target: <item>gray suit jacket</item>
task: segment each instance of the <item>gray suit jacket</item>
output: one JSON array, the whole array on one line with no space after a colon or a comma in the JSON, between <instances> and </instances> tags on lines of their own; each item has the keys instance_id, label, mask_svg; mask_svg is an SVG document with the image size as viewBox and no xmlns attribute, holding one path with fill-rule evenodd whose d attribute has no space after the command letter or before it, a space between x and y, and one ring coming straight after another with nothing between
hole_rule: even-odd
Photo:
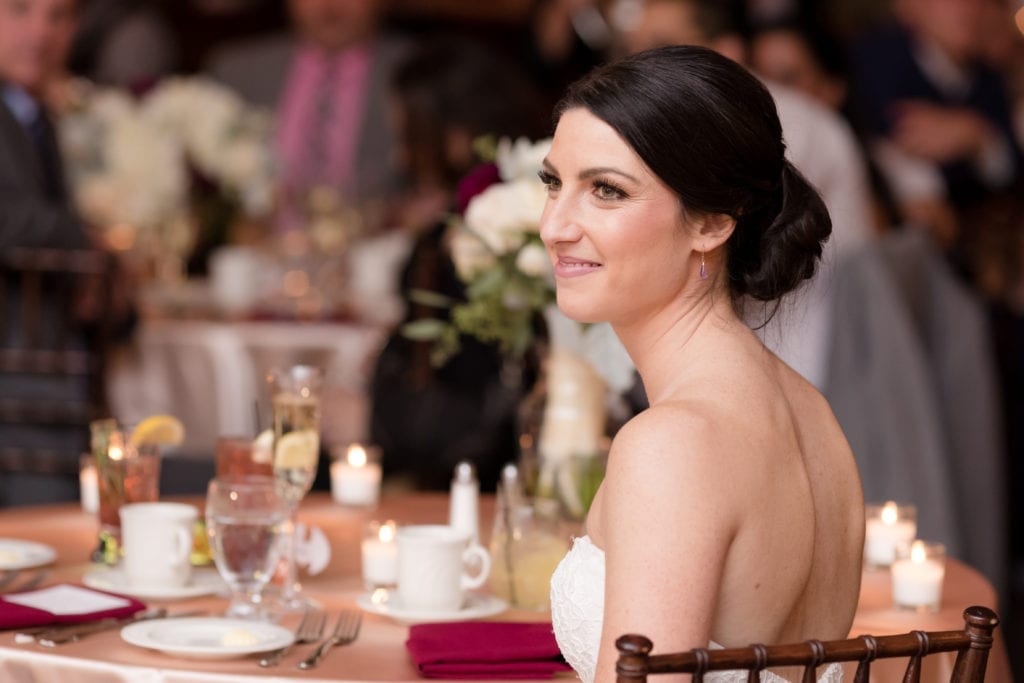
<instances>
[{"instance_id":1,"label":"gray suit jacket","mask_svg":"<svg viewBox=\"0 0 1024 683\"><path fill-rule=\"evenodd\" d=\"M403 187L404 179L395 164L397 137L388 108L392 76L408 52L408 44L399 37L381 36L375 43L372 64L356 161L357 191L360 199L375 199L392 195ZM246 42L223 50L212 59L208 71L211 76L238 92L243 98L255 105L276 109L282 96L289 68L297 46L294 37L283 35Z\"/></svg>"},{"instance_id":2,"label":"gray suit jacket","mask_svg":"<svg viewBox=\"0 0 1024 683\"><path fill-rule=\"evenodd\" d=\"M42 165L36 150L27 133L0 98L0 248L25 247L86 248L88 243L80 223L69 204L65 202L55 202L47 197Z\"/></svg>"}]
</instances>

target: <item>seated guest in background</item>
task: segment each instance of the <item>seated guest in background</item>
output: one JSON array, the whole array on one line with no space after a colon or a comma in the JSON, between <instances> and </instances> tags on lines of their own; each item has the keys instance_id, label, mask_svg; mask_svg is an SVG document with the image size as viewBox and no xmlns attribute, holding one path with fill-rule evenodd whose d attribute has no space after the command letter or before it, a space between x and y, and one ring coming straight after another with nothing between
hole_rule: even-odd
<instances>
[{"instance_id":1,"label":"seated guest in background","mask_svg":"<svg viewBox=\"0 0 1024 683\"><path fill-rule=\"evenodd\" d=\"M276 146L280 165L280 201L279 228L304 228L317 188L325 188L336 202L359 205L391 196L403 187L403 178L395 164L396 134L388 112L388 89L394 69L406 51L404 42L379 31L381 0L288 0L293 27L292 34L271 37L226 48L212 58L208 72L253 103L277 110Z\"/></svg>"},{"instance_id":2,"label":"seated guest in background","mask_svg":"<svg viewBox=\"0 0 1024 683\"><path fill-rule=\"evenodd\" d=\"M821 197L784 156L783 133L770 92L743 67L706 48L678 46L647 51L601 68L574 86L564 100L543 175L549 194L539 230L555 270L558 308L577 322L609 321L640 372L651 406L620 429L612 443L605 476L586 520L587 535L578 539L551 579L552 624L562 652L584 681L615 681L615 639L626 633L645 633L660 651L683 651L716 643L724 647L846 637L859 597L864 525L863 501L857 468L845 438L824 398L804 379L766 349L736 312L741 297L774 302L812 276L832 227ZM834 665L822 673L832 682L841 674Z\"/></svg>"},{"instance_id":3,"label":"seated guest in background","mask_svg":"<svg viewBox=\"0 0 1024 683\"><path fill-rule=\"evenodd\" d=\"M82 375L44 374L20 361L21 352L46 349L64 329L78 330L83 310L68 310L65 299L44 288L31 302L21 295L21 281L13 259L32 260L29 249L87 249L91 244L70 205L54 129L47 105L47 91L61 77L76 24L76 0L6 0L0 3L0 257L0 301L4 318L0 320L0 347L5 360L0 370L0 506L76 499L78 456L89 446L84 424L37 423L38 405L86 404L90 388ZM66 289L71 283L57 275L38 278ZM83 335L72 335L71 345L83 344ZM29 309L33 316L21 315ZM31 330L35 344L28 339Z\"/></svg>"},{"instance_id":4,"label":"seated guest in background","mask_svg":"<svg viewBox=\"0 0 1024 683\"><path fill-rule=\"evenodd\" d=\"M403 222L418 234L400 283L403 295L413 289L438 292L453 298L462 297L463 285L455 273L445 242L448 215L464 207L456 206L456 185L480 163L473 142L483 135L538 138L546 132L548 116L538 105L539 96L520 71L481 45L445 35L418 47L395 73L394 94L402 138L400 157L413 183ZM515 413L520 395L499 380L500 358L495 350L465 337L461 352L441 367L432 367L429 343L413 341L395 331L379 357L371 386L372 403L371 438L383 448L386 475L393 480L401 478L418 488L448 489L454 465L461 460L474 461L482 488L494 489L502 465L516 459ZM408 303L405 322L437 315L436 310Z\"/></svg>"},{"instance_id":5,"label":"seated guest in background","mask_svg":"<svg viewBox=\"0 0 1024 683\"><path fill-rule=\"evenodd\" d=\"M768 81L767 85L777 107L787 143L786 156L820 192L830 212L833 227L832 236L824 249L823 260L826 265L801 292L797 293L761 333L764 343L819 389L824 387L832 321L831 290L832 267L846 254L853 251L870 239L874 231L867 171L855 137L843 119L808 96ZM714 0L647 0L635 30L626 39L634 51L666 45L693 44L711 48L741 63L745 57L745 44L735 27L735 18L723 4ZM749 321L757 327L764 323L764 312L756 306Z\"/></svg>"}]
</instances>

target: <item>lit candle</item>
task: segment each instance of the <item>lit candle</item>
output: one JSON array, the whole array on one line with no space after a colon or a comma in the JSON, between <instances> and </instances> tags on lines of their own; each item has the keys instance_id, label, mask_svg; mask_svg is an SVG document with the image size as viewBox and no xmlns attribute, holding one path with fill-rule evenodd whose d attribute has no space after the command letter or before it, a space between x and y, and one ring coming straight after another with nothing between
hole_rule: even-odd
<instances>
[{"instance_id":1,"label":"lit candle","mask_svg":"<svg viewBox=\"0 0 1024 683\"><path fill-rule=\"evenodd\" d=\"M916 535L916 509L911 505L897 505L893 500L881 505L866 505L865 552L865 560L870 566L884 567L892 564L896 547L899 543L912 541Z\"/></svg>"},{"instance_id":2,"label":"lit candle","mask_svg":"<svg viewBox=\"0 0 1024 683\"><path fill-rule=\"evenodd\" d=\"M901 544L891 567L892 581L893 601L897 606L930 611L937 611L940 605L945 566L945 548L940 544L917 540L910 544Z\"/></svg>"},{"instance_id":3,"label":"lit candle","mask_svg":"<svg viewBox=\"0 0 1024 683\"><path fill-rule=\"evenodd\" d=\"M98 513L99 505L98 476L95 464L92 460L92 455L83 456L83 463L80 469L80 499L82 508L86 513L94 514ZM85 457L89 458L89 462L84 462Z\"/></svg>"},{"instance_id":4,"label":"lit candle","mask_svg":"<svg viewBox=\"0 0 1024 683\"><path fill-rule=\"evenodd\" d=\"M378 499L382 473L379 457L379 449L354 444L348 447L344 458L337 459L331 465L332 494L335 500L343 505L366 506L374 505Z\"/></svg>"},{"instance_id":5,"label":"lit candle","mask_svg":"<svg viewBox=\"0 0 1024 683\"><path fill-rule=\"evenodd\" d=\"M368 525L366 533L362 542L362 572L366 590L373 591L381 587L393 587L397 582L397 545L395 541L396 525L394 521L389 520L383 523L373 522Z\"/></svg>"}]
</instances>

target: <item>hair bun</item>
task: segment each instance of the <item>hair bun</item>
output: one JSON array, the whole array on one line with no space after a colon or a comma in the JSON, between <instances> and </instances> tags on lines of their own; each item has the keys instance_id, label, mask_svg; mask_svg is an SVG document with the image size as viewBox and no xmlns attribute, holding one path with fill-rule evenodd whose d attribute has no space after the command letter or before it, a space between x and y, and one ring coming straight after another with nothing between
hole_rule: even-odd
<instances>
[{"instance_id":1,"label":"hair bun","mask_svg":"<svg viewBox=\"0 0 1024 683\"><path fill-rule=\"evenodd\" d=\"M824 245L831 233L831 219L819 194L787 159L783 164L780 181L764 208L753 211L738 220L734 237L729 243L730 250L728 264L730 281L735 295L748 296L761 301L773 301L795 289L805 280L813 276Z\"/></svg>"}]
</instances>

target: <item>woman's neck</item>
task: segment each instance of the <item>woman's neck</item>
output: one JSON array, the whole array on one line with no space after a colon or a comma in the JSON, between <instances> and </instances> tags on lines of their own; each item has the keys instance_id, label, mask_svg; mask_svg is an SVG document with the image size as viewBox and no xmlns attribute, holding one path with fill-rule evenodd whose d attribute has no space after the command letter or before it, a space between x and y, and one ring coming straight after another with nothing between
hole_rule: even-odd
<instances>
[{"instance_id":1,"label":"woman's neck","mask_svg":"<svg viewBox=\"0 0 1024 683\"><path fill-rule=\"evenodd\" d=\"M658 314L630 324L615 325L614 329L631 357L641 377L650 406L677 397L679 388L705 369L708 361L720 356L724 345L734 338L736 329L749 330L736 314L727 290L715 288L697 296L682 297Z\"/></svg>"}]
</instances>

